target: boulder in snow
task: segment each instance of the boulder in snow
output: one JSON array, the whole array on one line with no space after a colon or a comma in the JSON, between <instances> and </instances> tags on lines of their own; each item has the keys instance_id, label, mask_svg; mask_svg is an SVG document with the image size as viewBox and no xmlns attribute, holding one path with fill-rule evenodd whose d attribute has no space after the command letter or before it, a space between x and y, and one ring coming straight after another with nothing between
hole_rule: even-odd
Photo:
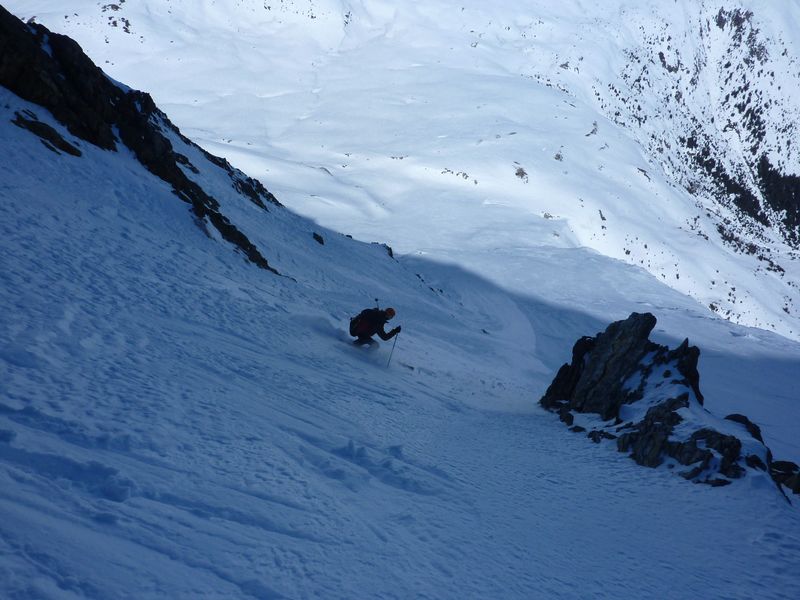
<instances>
[{"instance_id":1,"label":"boulder in snow","mask_svg":"<svg viewBox=\"0 0 800 600\"><path fill-rule=\"evenodd\" d=\"M797 465L783 461L772 461L772 454L764 443L759 427L743 415L733 414L721 420L704 409L697 367L700 351L686 340L674 350L650 341L649 336L657 321L651 313L633 313L625 320L612 323L605 331L593 337L582 337L574 344L571 363L563 365L540 401L542 407L559 414L560 419L575 431L588 431L588 437L598 444L606 439L614 440L619 451L628 453L638 464L650 467L665 465L689 480L714 486L729 485L733 480L748 476L771 476L778 485L784 485L796 493L800 483Z\"/></svg>"}]
</instances>

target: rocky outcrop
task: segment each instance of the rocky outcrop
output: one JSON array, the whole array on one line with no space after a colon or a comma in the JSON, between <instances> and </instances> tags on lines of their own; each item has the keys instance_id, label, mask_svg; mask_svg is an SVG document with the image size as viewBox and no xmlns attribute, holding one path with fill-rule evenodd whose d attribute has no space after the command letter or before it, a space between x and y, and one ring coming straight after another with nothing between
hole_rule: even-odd
<instances>
[{"instance_id":1,"label":"rocky outcrop","mask_svg":"<svg viewBox=\"0 0 800 600\"><path fill-rule=\"evenodd\" d=\"M796 463L789 461L772 461L770 465L770 473L775 481L789 489L795 494L800 494L800 468Z\"/></svg>"},{"instance_id":2,"label":"rocky outcrop","mask_svg":"<svg viewBox=\"0 0 800 600\"><path fill-rule=\"evenodd\" d=\"M187 157L177 152L170 140L171 135L193 146L155 105L149 94L125 88L108 78L83 52L78 44L66 36L55 34L38 24L25 24L0 6L0 84L22 98L46 109L74 136L105 150L114 151L119 143L125 144L150 172L170 184L175 195L188 204L200 223L209 223L230 243L234 244L250 261L262 268L277 273L255 245L221 212L219 202L188 176L185 171L198 172ZM233 169L225 160L217 158L194 146L205 157L228 174L233 188L265 211L268 204L280 206L277 200L258 182ZM18 115L14 123L40 137L49 149L79 156L81 151L65 140L51 127L39 121L34 114Z\"/></svg>"},{"instance_id":3,"label":"rocky outcrop","mask_svg":"<svg viewBox=\"0 0 800 600\"><path fill-rule=\"evenodd\" d=\"M39 121L33 113L28 112L24 115L17 112L15 118L12 122L19 127L30 131L39 137L45 147L58 154L62 152L78 157L82 156L82 152L77 148L65 140L55 129L48 125Z\"/></svg>"},{"instance_id":4,"label":"rocky outcrop","mask_svg":"<svg viewBox=\"0 0 800 600\"><path fill-rule=\"evenodd\" d=\"M733 480L748 476L771 476L774 481L796 493L800 480L797 465L783 461L773 461L772 454L765 445L759 428L745 416L736 414L717 420L704 409L697 367L700 351L686 340L673 350L648 340L657 319L650 313L633 313L626 320L613 323L603 332L593 337L582 337L574 344L571 363L563 365L539 402L543 407L556 413L574 432L584 432L593 441L613 440L620 452L625 452L640 465L654 467L665 465L689 480L714 486L729 485Z\"/></svg>"}]
</instances>

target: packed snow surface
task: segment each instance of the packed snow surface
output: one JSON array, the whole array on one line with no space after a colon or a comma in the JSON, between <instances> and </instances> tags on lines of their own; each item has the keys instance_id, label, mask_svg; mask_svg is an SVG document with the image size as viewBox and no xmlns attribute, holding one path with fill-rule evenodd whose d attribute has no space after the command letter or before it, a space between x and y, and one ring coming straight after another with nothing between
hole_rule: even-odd
<instances>
[{"instance_id":1,"label":"packed snow surface","mask_svg":"<svg viewBox=\"0 0 800 600\"><path fill-rule=\"evenodd\" d=\"M544 96L565 112L557 130L581 129L556 90L540 91L510 129L494 115L482 121L475 100L490 104L498 92L491 78L465 79L453 71L452 88L414 76L415 63L442 41L414 28L413 43L421 54L395 55L394 79L370 79L370 61L387 60L384 40L410 34L392 3L368 2L376 23L374 52L359 51L360 62L333 62L325 72L309 66L306 39L265 57L256 50L256 25L291 28L299 16L253 22L251 53L246 30L226 49L200 29L249 4L169 2L160 11L184 10L185 28L179 30L154 8L148 27L162 26L165 34L127 55L133 63L163 42L163 60L183 57L168 47L170 35L190 48L208 39L208 53L183 66L198 92L179 101L176 87L154 85L168 72L151 68L152 87L108 71L134 87L148 87L191 136L208 126L201 142L259 176L280 200L355 238L392 243L395 259L381 245L361 243L275 206L266 213L237 195L200 153L173 140L201 171L195 178L215 195L283 277L255 268L220 240L208 238L175 196L126 152L104 152L72 137L44 111L0 89L0 200L0 515L0 596L15 598L525 598L537 597L792 598L799 582L800 513L773 487L745 478L721 489L692 485L665 469L643 469L608 445L570 433L536 403L579 336L594 334L633 311L650 311L658 317L656 341L674 346L687 336L701 348L700 387L713 414L744 413L760 426L776 457L800 462L798 378L800 345L776 334L729 323L646 271L589 249L570 223L523 207L499 175L487 194L473 173L507 169L477 153L455 155L443 141L457 134L483 144L517 143L524 120L550 161L561 144L538 110ZM260 121L222 118L225 87L255 85L254 79L221 69L212 83L193 76L193 66L206 74L212 50L271 72L272 96L253 95L236 114L257 114ZM391 341L370 352L348 344L347 318L376 301L396 307L402 330L390 362ZM81 148L83 157L58 156L9 120L27 108ZM409 102L436 104L442 113L411 130L377 100L395 84ZM637 227L670 233L630 204L639 196L620 178L618 206ZM582 173L578 160L567 168L575 185L592 191L609 183ZM347 85L358 79L375 94L376 105L352 104ZM337 94L316 97L309 79L324 72ZM530 161L527 186L547 195L551 169L534 180ZM618 157L637 149L608 130ZM419 146L419 131L429 132L429 145ZM140 43L131 17L131 48ZM332 152L340 157L341 170L333 174ZM214 137L227 127L230 144ZM511 184L527 185L512 171ZM268 68L281 56L283 69Z\"/></svg>"}]
</instances>

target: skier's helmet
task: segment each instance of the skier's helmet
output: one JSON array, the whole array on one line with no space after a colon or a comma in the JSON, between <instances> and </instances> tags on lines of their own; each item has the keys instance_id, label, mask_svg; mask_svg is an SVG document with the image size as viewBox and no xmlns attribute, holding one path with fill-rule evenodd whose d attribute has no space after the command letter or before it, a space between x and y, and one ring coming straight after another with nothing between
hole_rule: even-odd
<instances>
[{"instance_id":1,"label":"skier's helmet","mask_svg":"<svg viewBox=\"0 0 800 600\"><path fill-rule=\"evenodd\" d=\"M391 319L395 316L396 312L394 308L389 307L385 309L386 318Z\"/></svg>"}]
</instances>

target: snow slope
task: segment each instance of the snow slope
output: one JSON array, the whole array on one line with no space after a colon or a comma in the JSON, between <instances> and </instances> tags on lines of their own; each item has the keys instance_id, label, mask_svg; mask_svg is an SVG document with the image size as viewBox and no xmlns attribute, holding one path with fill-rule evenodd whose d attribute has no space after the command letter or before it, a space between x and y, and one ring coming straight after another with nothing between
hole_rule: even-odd
<instances>
[{"instance_id":1,"label":"snow slope","mask_svg":"<svg viewBox=\"0 0 800 600\"><path fill-rule=\"evenodd\" d=\"M633 310L650 310L659 318L658 341L674 344L687 335L701 348L701 385L707 409L719 415L742 411L759 424L776 457L798 460L796 382L800 345L781 336L725 322L644 271L573 244L523 243L528 236L569 232L561 221L521 216L511 205L469 206L444 242L429 228L431 244L451 251L389 255L383 246L356 242L284 210L262 211L234 192L219 169L175 136L173 142L201 171L194 176L285 277L255 268L223 241L207 237L166 184L145 170L124 148L112 154L75 139L45 111L0 88L0 202L0 498L0 596L12 598L354 598L566 597L610 596L791 598L796 587L800 516L775 490L744 479L720 490L688 484L665 470L644 470L606 444L597 446L565 430L535 404L578 336L595 333ZM346 344L346 318L377 298L396 307L403 330L388 368L389 344L369 353ZM56 155L10 119L28 109L82 149L83 157ZM430 221L446 220L448 211L431 202Z\"/></svg>"},{"instance_id":2,"label":"snow slope","mask_svg":"<svg viewBox=\"0 0 800 600\"><path fill-rule=\"evenodd\" d=\"M489 246L587 248L643 268L727 319L800 338L800 273L796 243L798 225L780 220L794 218L758 200L760 180L749 150L753 146L788 176L800 174L800 162L792 142L799 116L796 23L800 16L794 3L745 1L613 2L430 2L398 5L384 0L146 1L109 4L78 0L67 9L52 0L9 0L11 10L76 38L111 75L148 91L192 139L268 184L288 206L330 227L364 240L383 239L405 254L417 252L474 269L461 253L487 250L481 234L484 221L504 220L515 233ZM516 278L485 270L479 274L511 287ZM745 197L730 202L724 188L736 181Z\"/></svg>"}]
</instances>

